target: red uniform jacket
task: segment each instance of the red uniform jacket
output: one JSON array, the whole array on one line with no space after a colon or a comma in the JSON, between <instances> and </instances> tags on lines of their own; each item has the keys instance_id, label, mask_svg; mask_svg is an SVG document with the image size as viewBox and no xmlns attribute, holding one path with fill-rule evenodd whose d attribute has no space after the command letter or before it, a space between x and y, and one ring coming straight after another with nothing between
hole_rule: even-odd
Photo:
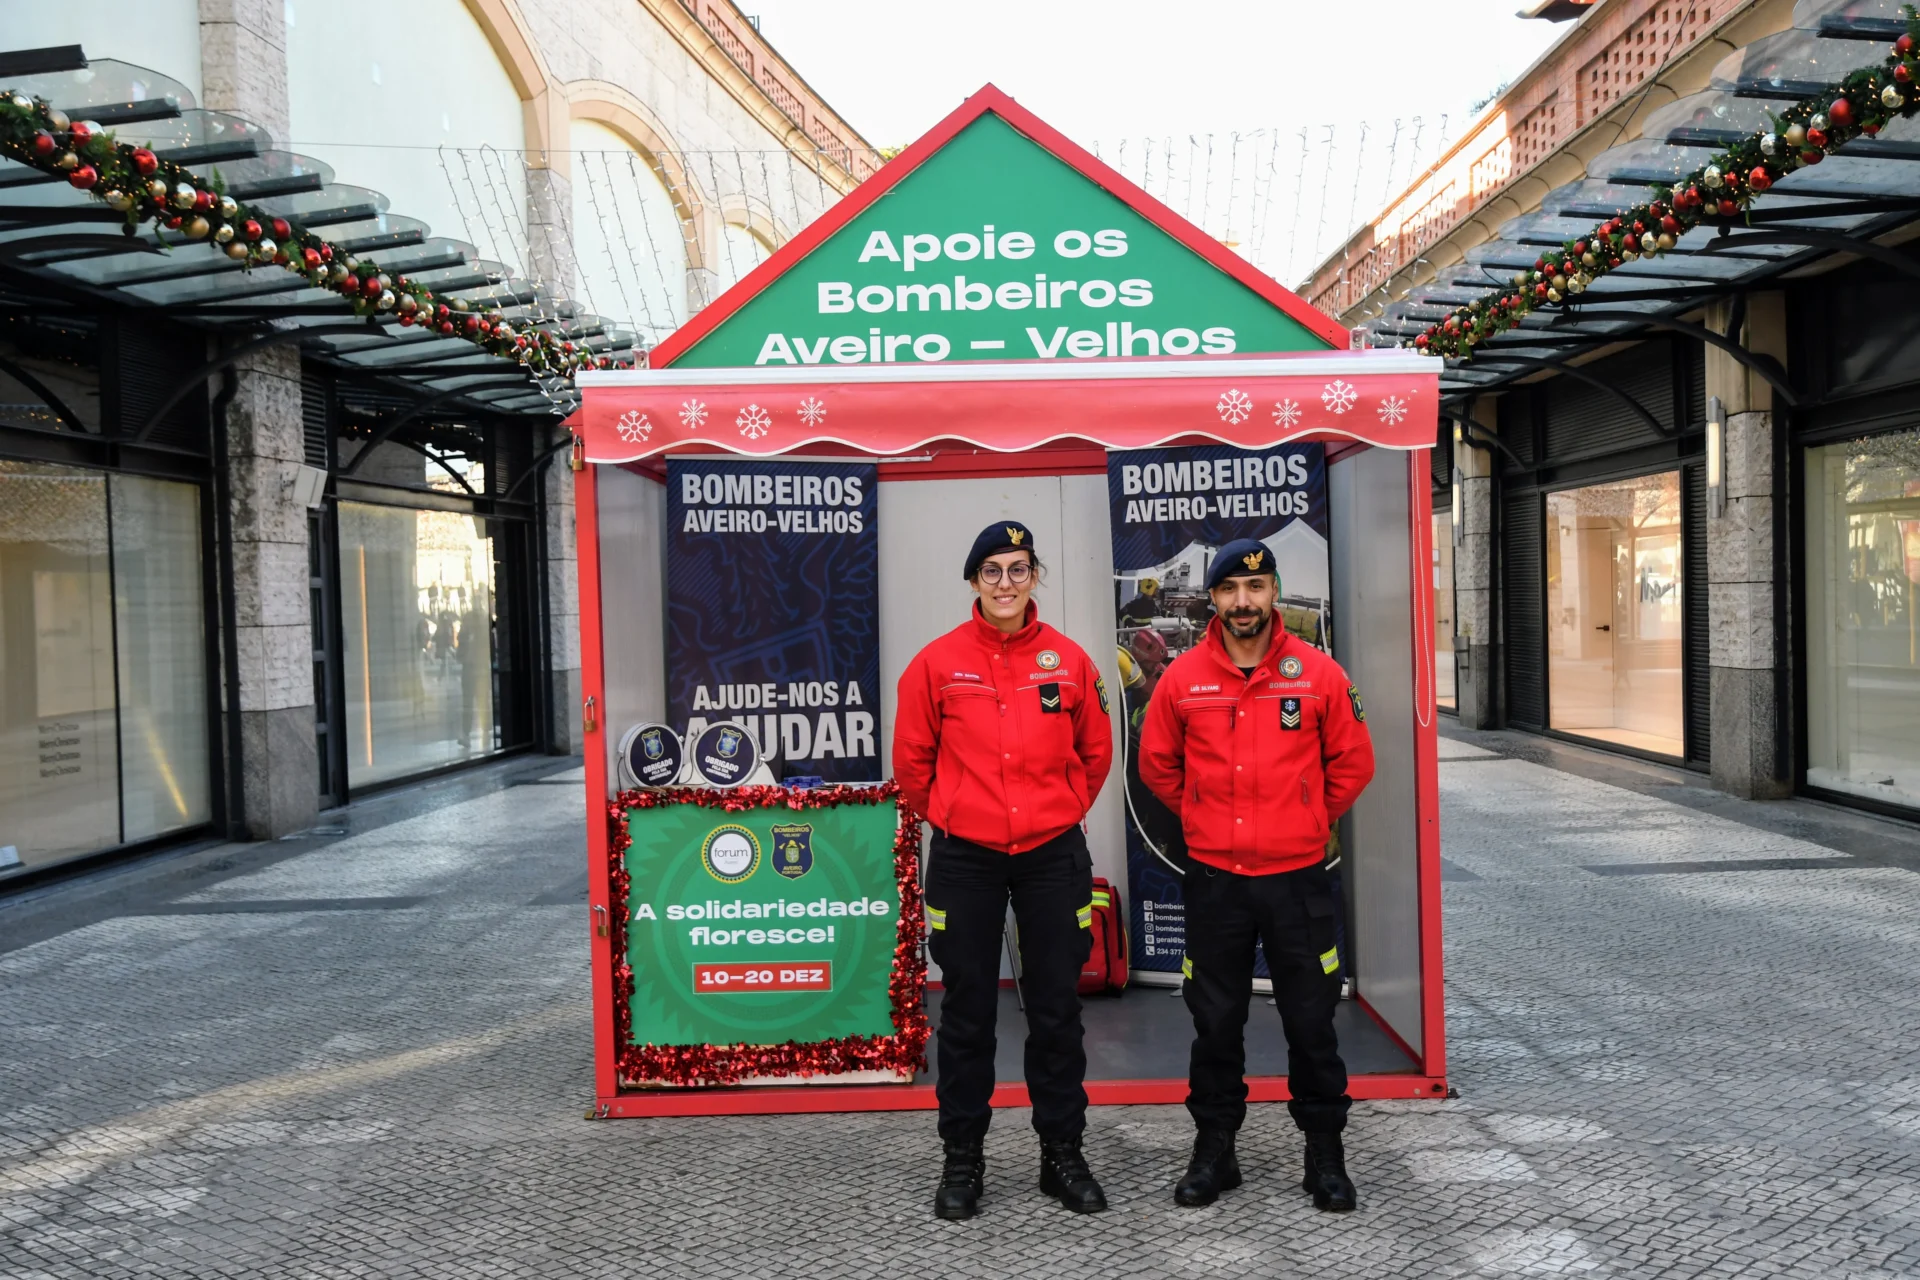
<instances>
[{"instance_id":1,"label":"red uniform jacket","mask_svg":"<svg viewBox=\"0 0 1920 1280\"><path fill-rule=\"evenodd\" d=\"M1201 643L1175 660L1162 677L1147 708L1140 744L1140 776L1147 787L1181 819L1190 855L1202 863L1252 876L1288 871L1321 862L1332 822L1348 810L1374 775L1374 756L1359 694L1332 657L1284 631L1249 678L1229 658L1215 617Z\"/></svg>"},{"instance_id":2,"label":"red uniform jacket","mask_svg":"<svg viewBox=\"0 0 1920 1280\"><path fill-rule=\"evenodd\" d=\"M974 613L969 621L926 646L908 665L899 682L893 746L893 771L908 802L937 828L960 838L1011 854L1029 850L1081 822L1110 771L1113 749L1105 690L1095 666L1080 647L1053 628L1037 621L1037 607L1030 602L1023 627L1008 636Z\"/></svg>"}]
</instances>

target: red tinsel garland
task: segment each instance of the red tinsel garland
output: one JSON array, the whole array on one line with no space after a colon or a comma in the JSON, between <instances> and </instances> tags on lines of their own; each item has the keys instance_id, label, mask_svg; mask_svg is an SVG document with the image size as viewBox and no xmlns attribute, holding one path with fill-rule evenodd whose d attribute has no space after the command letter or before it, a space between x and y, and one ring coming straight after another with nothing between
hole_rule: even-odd
<instances>
[{"instance_id":1,"label":"red tinsel garland","mask_svg":"<svg viewBox=\"0 0 1920 1280\"><path fill-rule=\"evenodd\" d=\"M849 1036L811 1043L788 1042L777 1045L631 1045L630 1005L635 981L626 956L630 879L623 862L631 841L627 828L628 810L687 803L728 812L777 807L800 811L854 804L896 803L900 786L891 780L876 786L835 786L800 791L777 786L622 792L609 807L609 863L615 1030L619 1075L623 1085L728 1085L753 1076L836 1074L861 1070L917 1071L923 1068L930 1029L924 1006L925 963L920 947L923 914L918 865L920 818L904 806L893 847L900 907L889 991L896 1033L891 1036Z\"/></svg>"}]
</instances>

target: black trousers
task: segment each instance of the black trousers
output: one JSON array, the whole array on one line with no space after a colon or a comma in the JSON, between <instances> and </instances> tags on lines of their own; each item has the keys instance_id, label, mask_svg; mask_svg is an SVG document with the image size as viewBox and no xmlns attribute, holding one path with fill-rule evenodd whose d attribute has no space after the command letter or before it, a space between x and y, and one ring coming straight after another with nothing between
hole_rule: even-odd
<instances>
[{"instance_id":1,"label":"black trousers","mask_svg":"<svg viewBox=\"0 0 1920 1280\"><path fill-rule=\"evenodd\" d=\"M1032 1125L1045 1140L1077 1138L1085 1128L1085 1058L1078 979L1091 947L1090 925L1082 923L1091 902L1091 862L1083 834L1077 826L1030 851L1009 855L934 831L925 888L931 956L941 969L943 987L937 1036L937 1094L941 1139L966 1141L982 1137L990 1124L1003 927L1010 898L1016 921L1028 1033L1025 1044L1025 1075L1032 1103Z\"/></svg>"},{"instance_id":2,"label":"black trousers","mask_svg":"<svg viewBox=\"0 0 1920 1280\"><path fill-rule=\"evenodd\" d=\"M1246 1112L1244 1027L1249 1013L1256 941L1263 943L1288 1048L1289 1110L1298 1127L1305 1132L1338 1132L1344 1128L1350 1104L1345 1066L1339 1055L1333 1022L1342 974L1335 934L1335 909L1329 873L1321 866L1262 876L1241 875L1194 862L1185 877L1186 943L1184 998L1196 1026L1190 1062L1189 1111L1198 1126L1238 1131Z\"/></svg>"}]
</instances>

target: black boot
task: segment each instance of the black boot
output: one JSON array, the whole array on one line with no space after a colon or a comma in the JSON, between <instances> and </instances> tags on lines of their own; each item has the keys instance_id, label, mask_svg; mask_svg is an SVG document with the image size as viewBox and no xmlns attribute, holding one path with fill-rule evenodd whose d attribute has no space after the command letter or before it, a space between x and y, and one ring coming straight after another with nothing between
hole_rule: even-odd
<instances>
[{"instance_id":1,"label":"black boot","mask_svg":"<svg viewBox=\"0 0 1920 1280\"><path fill-rule=\"evenodd\" d=\"M1303 1189L1312 1195L1316 1208L1324 1211L1345 1212L1355 1209L1357 1202L1355 1188L1344 1167L1344 1150L1341 1136L1338 1132L1306 1133Z\"/></svg>"},{"instance_id":2,"label":"black boot","mask_svg":"<svg viewBox=\"0 0 1920 1280\"><path fill-rule=\"evenodd\" d=\"M977 1138L970 1141L947 1141L944 1146L945 1158L941 1179L935 1198L935 1213L940 1219L958 1220L971 1218L978 1213L978 1203L983 1191L985 1165L982 1140Z\"/></svg>"},{"instance_id":3,"label":"black boot","mask_svg":"<svg viewBox=\"0 0 1920 1280\"><path fill-rule=\"evenodd\" d=\"M1194 1207L1210 1204L1222 1193L1241 1186L1242 1179L1235 1152L1235 1133L1230 1130L1202 1128L1197 1134L1193 1152L1186 1173L1175 1188L1175 1200L1180 1205Z\"/></svg>"},{"instance_id":4,"label":"black boot","mask_svg":"<svg viewBox=\"0 0 1920 1280\"><path fill-rule=\"evenodd\" d=\"M1081 1141L1078 1137L1059 1141L1041 1141L1042 1157L1039 1185L1041 1190L1075 1212L1088 1213L1103 1211L1108 1207L1103 1191L1089 1169L1082 1155Z\"/></svg>"}]
</instances>

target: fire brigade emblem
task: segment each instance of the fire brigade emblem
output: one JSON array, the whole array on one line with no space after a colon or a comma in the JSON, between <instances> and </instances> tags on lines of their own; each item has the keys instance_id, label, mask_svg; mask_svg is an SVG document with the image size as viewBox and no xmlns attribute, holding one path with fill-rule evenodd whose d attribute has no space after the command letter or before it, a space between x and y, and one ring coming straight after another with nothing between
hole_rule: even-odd
<instances>
[{"instance_id":1,"label":"fire brigade emblem","mask_svg":"<svg viewBox=\"0 0 1920 1280\"><path fill-rule=\"evenodd\" d=\"M1012 527L1007 527L1006 530L1010 544L1015 547L1021 546L1026 531Z\"/></svg>"},{"instance_id":2,"label":"fire brigade emblem","mask_svg":"<svg viewBox=\"0 0 1920 1280\"><path fill-rule=\"evenodd\" d=\"M1279 671L1282 677L1290 680L1299 678L1304 668L1298 657L1290 655L1283 658L1279 665Z\"/></svg>"},{"instance_id":3,"label":"fire brigade emblem","mask_svg":"<svg viewBox=\"0 0 1920 1280\"><path fill-rule=\"evenodd\" d=\"M650 760L658 760L664 755L665 745L659 729L650 729L642 732L641 739L644 754Z\"/></svg>"},{"instance_id":4,"label":"fire brigade emblem","mask_svg":"<svg viewBox=\"0 0 1920 1280\"><path fill-rule=\"evenodd\" d=\"M738 729L726 729L719 736L716 749L721 756L730 759L737 754L743 735Z\"/></svg>"},{"instance_id":5,"label":"fire brigade emblem","mask_svg":"<svg viewBox=\"0 0 1920 1280\"><path fill-rule=\"evenodd\" d=\"M770 828L774 851L773 868L779 874L790 879L796 879L804 875L811 869L813 862L810 840L812 828L811 824L776 825Z\"/></svg>"},{"instance_id":6,"label":"fire brigade emblem","mask_svg":"<svg viewBox=\"0 0 1920 1280\"><path fill-rule=\"evenodd\" d=\"M1048 649L1039 652L1035 660L1037 665L1044 670L1051 671L1057 668L1060 663L1060 658L1056 651Z\"/></svg>"},{"instance_id":7,"label":"fire brigade emblem","mask_svg":"<svg viewBox=\"0 0 1920 1280\"><path fill-rule=\"evenodd\" d=\"M1256 551L1245 554L1242 559L1248 571L1253 572L1259 572L1263 566L1265 555L1265 551Z\"/></svg>"}]
</instances>

